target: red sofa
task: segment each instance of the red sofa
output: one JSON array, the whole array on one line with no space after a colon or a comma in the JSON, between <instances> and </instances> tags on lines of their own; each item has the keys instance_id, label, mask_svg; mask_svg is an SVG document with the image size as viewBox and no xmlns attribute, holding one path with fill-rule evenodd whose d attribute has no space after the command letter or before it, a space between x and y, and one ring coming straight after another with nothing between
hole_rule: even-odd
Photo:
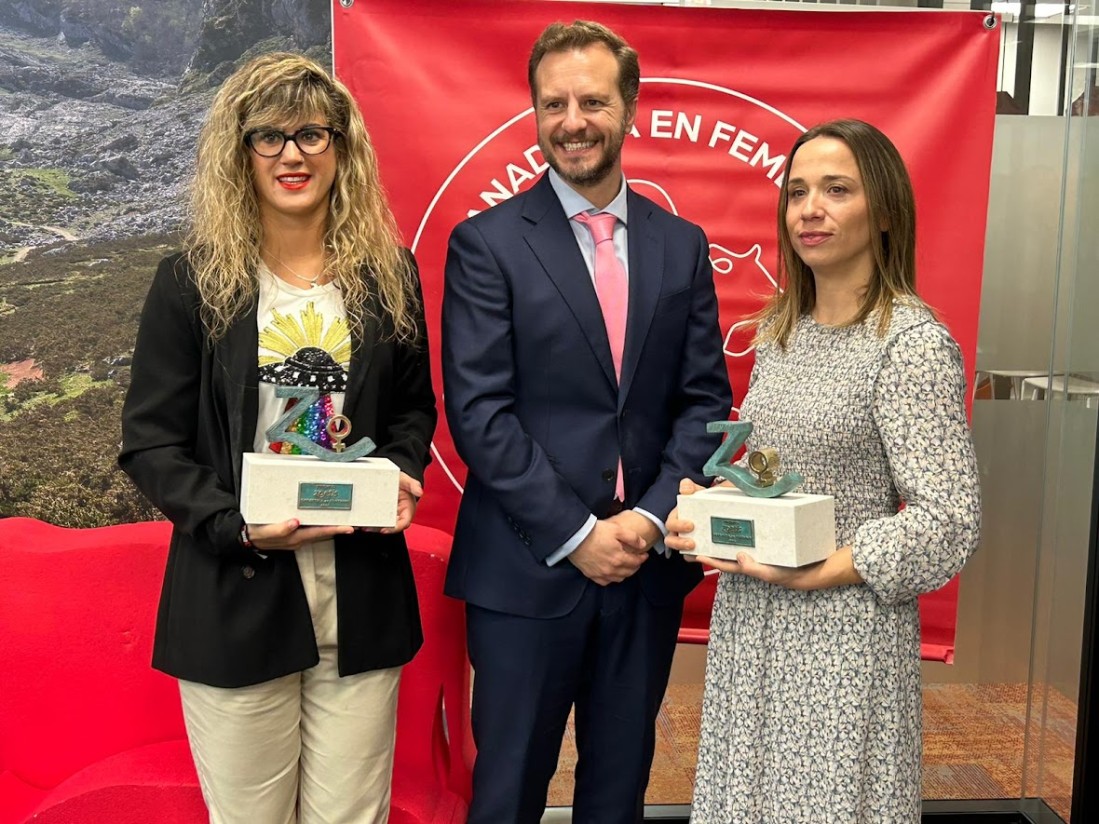
<instances>
[{"instance_id":1,"label":"red sofa","mask_svg":"<svg viewBox=\"0 0 1099 824\"><path fill-rule=\"evenodd\" d=\"M191 824L207 818L187 744L175 681L149 667L154 619L170 529L166 523L144 523L90 530L63 529L30 519L0 519L0 824L15 824L32 820L41 824ZM441 531L414 525L408 533L425 626L425 647L404 672L399 699L398 730L391 824L459 824L465 820L471 780L462 749L468 749L469 678L464 643L463 606L442 596L442 581L451 538Z\"/></svg>"}]
</instances>

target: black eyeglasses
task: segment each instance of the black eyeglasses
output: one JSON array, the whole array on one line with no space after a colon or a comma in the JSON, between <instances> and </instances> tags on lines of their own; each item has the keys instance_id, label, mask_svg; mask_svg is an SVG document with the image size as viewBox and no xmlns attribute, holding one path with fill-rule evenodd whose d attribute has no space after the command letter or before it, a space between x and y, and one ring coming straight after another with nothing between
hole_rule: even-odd
<instances>
[{"instance_id":1,"label":"black eyeglasses","mask_svg":"<svg viewBox=\"0 0 1099 824\"><path fill-rule=\"evenodd\" d=\"M289 141L293 141L301 153L308 155L318 155L324 153L329 147L333 137L340 134L338 130L325 126L305 126L292 133L286 133L270 128L259 128L248 131L244 136L245 143L257 154L264 157L276 157L280 155Z\"/></svg>"}]
</instances>

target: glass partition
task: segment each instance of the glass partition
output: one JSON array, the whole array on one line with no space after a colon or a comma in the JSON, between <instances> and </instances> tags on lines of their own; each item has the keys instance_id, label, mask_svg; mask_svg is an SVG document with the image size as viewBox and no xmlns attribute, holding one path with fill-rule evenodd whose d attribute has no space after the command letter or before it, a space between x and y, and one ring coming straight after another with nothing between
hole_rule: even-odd
<instances>
[{"instance_id":1,"label":"glass partition","mask_svg":"<svg viewBox=\"0 0 1099 824\"><path fill-rule=\"evenodd\" d=\"M1034 820L1051 820L1043 800L1066 822L1070 818L1083 631L1091 524L1099 399L1099 253L1092 230L1099 219L1099 138L1094 117L1099 111L1096 89L1097 17L1079 15L1071 31L1065 78L1067 115L1064 145L1065 192L1054 308L1049 380L1039 387L1035 380L1033 397L1043 401L1048 424L1045 436L1046 467L1042 481L1044 496L1036 578L1033 643L1022 795Z\"/></svg>"}]
</instances>

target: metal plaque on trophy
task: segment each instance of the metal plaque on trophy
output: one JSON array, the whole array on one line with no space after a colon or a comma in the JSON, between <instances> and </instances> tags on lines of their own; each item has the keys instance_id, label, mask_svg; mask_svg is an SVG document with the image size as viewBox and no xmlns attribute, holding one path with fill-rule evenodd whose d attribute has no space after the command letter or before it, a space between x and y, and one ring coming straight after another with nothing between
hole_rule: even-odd
<instances>
[{"instance_id":1,"label":"metal plaque on trophy","mask_svg":"<svg viewBox=\"0 0 1099 824\"><path fill-rule=\"evenodd\" d=\"M735 561L738 553L745 552L758 562L775 566L800 567L822 560L836 550L834 500L833 496L801 494L793 491L804 481L797 473L781 473L781 456L772 448L763 448L749 453L746 459L747 469L731 463L731 459L753 430L751 422L718 421L707 424L707 431L728 433L726 438L704 467L704 475L729 480L734 486L720 486L677 497L679 517L694 523L694 531L689 534L696 547L687 553Z\"/></svg>"},{"instance_id":2,"label":"metal plaque on trophy","mask_svg":"<svg viewBox=\"0 0 1099 824\"><path fill-rule=\"evenodd\" d=\"M288 428L300 411L317 401L320 394L317 389L280 386L275 389L278 397L296 398L298 402L264 432L268 442L280 441L298 447L302 454L248 453L243 454L240 511L248 524L265 524L295 518L303 525L318 525L370 527L391 527L396 524L400 469L389 459L369 456L377 448L370 438L364 438L352 445L344 444L351 431L350 419L342 415L332 415L324 424L333 446L329 449Z\"/></svg>"}]
</instances>

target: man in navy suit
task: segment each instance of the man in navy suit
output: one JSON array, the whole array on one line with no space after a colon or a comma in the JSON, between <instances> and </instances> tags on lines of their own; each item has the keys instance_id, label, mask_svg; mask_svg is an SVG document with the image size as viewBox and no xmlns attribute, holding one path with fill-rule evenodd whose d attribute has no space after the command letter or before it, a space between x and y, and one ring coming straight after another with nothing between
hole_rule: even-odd
<instances>
[{"instance_id":1,"label":"man in navy suit","mask_svg":"<svg viewBox=\"0 0 1099 824\"><path fill-rule=\"evenodd\" d=\"M473 730L478 750L470 824L535 824L541 818L570 709L575 705L577 750L573 821L588 824L640 822L654 747L655 721L668 679L685 596L701 577L699 569L663 548L663 526L684 476L701 481L701 468L719 441L704 430L706 422L727 419L732 399L724 363L708 244L703 231L628 189L619 156L636 114L640 75L636 51L599 23L548 26L532 50L528 72L541 150L551 169L528 191L459 224L450 238L443 309L443 368L447 417L456 447L469 468L445 590L467 602L469 652L474 669ZM602 238L588 223L606 225Z\"/></svg>"}]
</instances>

